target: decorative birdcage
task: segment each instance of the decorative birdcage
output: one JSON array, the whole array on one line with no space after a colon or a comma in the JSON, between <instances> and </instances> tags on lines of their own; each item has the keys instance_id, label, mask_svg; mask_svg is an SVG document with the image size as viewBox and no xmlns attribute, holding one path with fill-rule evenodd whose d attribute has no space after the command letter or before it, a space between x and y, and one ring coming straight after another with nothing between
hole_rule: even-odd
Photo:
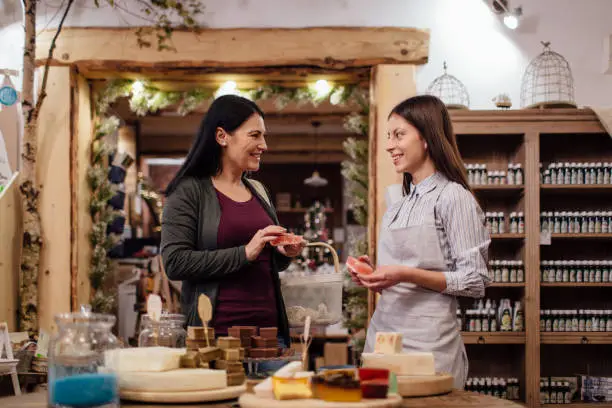
<instances>
[{"instance_id":1,"label":"decorative birdcage","mask_svg":"<svg viewBox=\"0 0 612 408\"><path fill-rule=\"evenodd\" d=\"M543 52L531 61L527 68L523 77L521 88L521 104L523 108L560 108L575 107L573 78L569 64L564 57L550 49L550 42L541 42L544 47Z\"/></svg>"},{"instance_id":2,"label":"decorative birdcage","mask_svg":"<svg viewBox=\"0 0 612 408\"><path fill-rule=\"evenodd\" d=\"M469 96L465 85L455 77L447 73L447 65L445 61L443 65L444 70L444 74L436 78L428 87L425 94L427 94L435 96L442 100L449 109L469 109Z\"/></svg>"}]
</instances>

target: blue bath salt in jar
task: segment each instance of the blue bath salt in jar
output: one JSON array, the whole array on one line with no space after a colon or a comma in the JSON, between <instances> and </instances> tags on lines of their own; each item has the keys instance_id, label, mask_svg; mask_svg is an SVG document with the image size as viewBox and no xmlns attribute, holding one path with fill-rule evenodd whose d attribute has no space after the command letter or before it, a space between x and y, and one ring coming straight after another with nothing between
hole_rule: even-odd
<instances>
[{"instance_id":1,"label":"blue bath salt in jar","mask_svg":"<svg viewBox=\"0 0 612 408\"><path fill-rule=\"evenodd\" d=\"M49 399L48 407L57 408L116 408L120 407L119 400L118 383L116 374L112 368L116 365L111 361L106 361L109 357L109 351L120 347L118 340L111 332L116 320L115 316L103 314L92 313L89 306L82 306L80 313L67 313L54 316L59 332L50 341L48 357Z\"/></svg>"},{"instance_id":2,"label":"blue bath salt in jar","mask_svg":"<svg viewBox=\"0 0 612 408\"><path fill-rule=\"evenodd\" d=\"M58 378L54 379L50 384L50 402L52 406L59 407L98 407L118 405L117 379L115 374L109 373L87 373Z\"/></svg>"}]
</instances>

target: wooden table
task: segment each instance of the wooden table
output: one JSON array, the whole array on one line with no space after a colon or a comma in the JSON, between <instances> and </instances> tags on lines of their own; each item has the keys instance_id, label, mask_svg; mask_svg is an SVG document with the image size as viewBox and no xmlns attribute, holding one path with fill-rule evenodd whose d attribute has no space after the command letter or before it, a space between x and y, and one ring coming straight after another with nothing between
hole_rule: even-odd
<instances>
[{"instance_id":1,"label":"wooden table","mask_svg":"<svg viewBox=\"0 0 612 408\"><path fill-rule=\"evenodd\" d=\"M412 398L404 399L401 407L412 408L472 408L476 407L499 408L522 408L523 405L510 401L463 391L456 390L449 394L435 397L419 398ZM33 393L15 397L0 398L0 407L5 408L47 408L46 393ZM227 402L204 404L186 404L176 405L166 404L162 405L142 404L137 404L126 402L122 402L121 407L124 408L192 408L225 408L238 407L237 400Z\"/></svg>"}]
</instances>

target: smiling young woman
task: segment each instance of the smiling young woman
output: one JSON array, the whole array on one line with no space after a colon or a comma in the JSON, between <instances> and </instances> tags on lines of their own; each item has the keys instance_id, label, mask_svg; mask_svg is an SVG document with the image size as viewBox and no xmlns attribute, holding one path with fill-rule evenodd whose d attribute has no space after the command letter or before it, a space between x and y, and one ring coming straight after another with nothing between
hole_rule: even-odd
<instances>
[{"instance_id":1,"label":"smiling young woman","mask_svg":"<svg viewBox=\"0 0 612 408\"><path fill-rule=\"evenodd\" d=\"M227 335L227 329L232 326L279 327L279 340L284 347L289 345L289 326L281 293L278 273L288 266L291 258L299 254L305 245L303 241L293 245L273 247L268 244L286 231L278 224L278 218L268 197L263 197L258 191L268 195L255 181L247 178L245 173L259 170L262 155L267 149L265 138L266 131L263 112L250 100L235 95L227 95L218 98L211 104L185 161L166 191L167 198L162 219L161 253L169 279L183 281L181 299L183 313L187 316L187 325L202 326L197 311L197 299L200 294L207 294L213 305L213 326L217 335Z\"/></svg>"},{"instance_id":2,"label":"smiling young woman","mask_svg":"<svg viewBox=\"0 0 612 408\"><path fill-rule=\"evenodd\" d=\"M434 352L436 371L453 373L456 388L462 389L468 372L468 364L464 346L456 320L457 296L482 297L488 280L487 261L490 238L486 229L484 215L469 187L447 110L443 103L433 96L424 95L407 99L394 108L388 118L388 140L386 149L398 173L403 173L403 186L391 186L387 194L387 210L383 217L377 251L377 265L373 274L352 274L355 282L382 294L368 328L365 352L372 352L377 332L398 332L403 334L403 350L408 351ZM365 256L360 260L370 262Z\"/></svg>"}]
</instances>

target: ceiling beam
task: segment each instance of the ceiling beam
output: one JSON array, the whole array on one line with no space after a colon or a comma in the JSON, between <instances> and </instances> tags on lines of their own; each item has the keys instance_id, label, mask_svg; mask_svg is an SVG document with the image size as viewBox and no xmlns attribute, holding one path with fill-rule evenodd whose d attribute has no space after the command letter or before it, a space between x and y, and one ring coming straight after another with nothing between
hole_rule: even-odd
<instances>
[{"instance_id":1,"label":"ceiling beam","mask_svg":"<svg viewBox=\"0 0 612 408\"><path fill-rule=\"evenodd\" d=\"M83 74L92 69L120 72L162 72L174 68L200 70L204 67L215 67L312 66L340 70L350 67L367 67L379 64L424 64L428 61L429 41L429 31L424 29L392 27L331 27L289 28L263 28L202 29L196 32L178 29L173 34L173 44L177 50L161 54L155 47L141 48L137 45L136 27L91 28L65 27L56 43L55 54L59 59L51 62L60 65L75 64ZM56 31L50 28L38 34L36 44L36 55L46 56ZM46 58L39 58L36 63L44 64Z\"/></svg>"}]
</instances>

